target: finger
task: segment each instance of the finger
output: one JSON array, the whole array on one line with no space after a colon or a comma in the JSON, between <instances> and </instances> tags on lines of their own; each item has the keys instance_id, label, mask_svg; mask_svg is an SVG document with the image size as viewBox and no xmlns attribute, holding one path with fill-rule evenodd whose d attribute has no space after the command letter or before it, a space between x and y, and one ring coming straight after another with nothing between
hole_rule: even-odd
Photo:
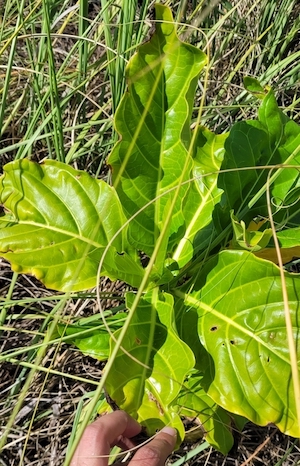
<instances>
[{"instance_id":1,"label":"finger","mask_svg":"<svg viewBox=\"0 0 300 466\"><path fill-rule=\"evenodd\" d=\"M116 445L124 451L134 448L136 448L137 444L135 441L135 437L133 437L132 441L131 439L124 436L120 436L117 441L116 444Z\"/></svg>"},{"instance_id":2,"label":"finger","mask_svg":"<svg viewBox=\"0 0 300 466\"><path fill-rule=\"evenodd\" d=\"M177 433L175 429L169 427L165 427L156 435L154 439L144 446L139 449L136 453L131 461L130 461L128 466L164 466L165 462L167 458L172 452L175 446L177 435Z\"/></svg>"},{"instance_id":3,"label":"finger","mask_svg":"<svg viewBox=\"0 0 300 466\"><path fill-rule=\"evenodd\" d=\"M71 463L71 466L107 466L108 462L108 457L102 457L109 455L111 447L117 443L121 436L128 437L132 437L138 434L141 430L141 426L124 411L116 411L99 418L85 429Z\"/></svg>"}]
</instances>

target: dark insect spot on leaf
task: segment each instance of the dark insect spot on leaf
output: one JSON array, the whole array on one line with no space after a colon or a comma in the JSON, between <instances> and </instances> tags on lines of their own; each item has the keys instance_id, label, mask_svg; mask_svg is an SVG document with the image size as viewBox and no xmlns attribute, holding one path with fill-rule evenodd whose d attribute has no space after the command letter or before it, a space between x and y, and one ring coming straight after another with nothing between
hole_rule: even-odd
<instances>
[{"instance_id":1,"label":"dark insect spot on leaf","mask_svg":"<svg viewBox=\"0 0 300 466\"><path fill-rule=\"evenodd\" d=\"M150 257L146 255L143 251L138 251L138 252L142 266L145 268L146 268L150 260Z\"/></svg>"},{"instance_id":2,"label":"dark insect spot on leaf","mask_svg":"<svg viewBox=\"0 0 300 466\"><path fill-rule=\"evenodd\" d=\"M123 256L124 254L124 252L119 253L117 250L117 254L120 256Z\"/></svg>"},{"instance_id":3,"label":"dark insect spot on leaf","mask_svg":"<svg viewBox=\"0 0 300 466\"><path fill-rule=\"evenodd\" d=\"M230 344L233 345L235 345L235 341L234 340L230 340Z\"/></svg>"},{"instance_id":4,"label":"dark insect spot on leaf","mask_svg":"<svg viewBox=\"0 0 300 466\"><path fill-rule=\"evenodd\" d=\"M219 328L216 326L214 326L210 328L210 331L214 332L215 331Z\"/></svg>"},{"instance_id":5,"label":"dark insect spot on leaf","mask_svg":"<svg viewBox=\"0 0 300 466\"><path fill-rule=\"evenodd\" d=\"M270 357L268 355L267 360L267 362L270 362Z\"/></svg>"},{"instance_id":6,"label":"dark insect spot on leaf","mask_svg":"<svg viewBox=\"0 0 300 466\"><path fill-rule=\"evenodd\" d=\"M136 337L135 340L135 341L139 346L141 344L141 340L140 339Z\"/></svg>"}]
</instances>

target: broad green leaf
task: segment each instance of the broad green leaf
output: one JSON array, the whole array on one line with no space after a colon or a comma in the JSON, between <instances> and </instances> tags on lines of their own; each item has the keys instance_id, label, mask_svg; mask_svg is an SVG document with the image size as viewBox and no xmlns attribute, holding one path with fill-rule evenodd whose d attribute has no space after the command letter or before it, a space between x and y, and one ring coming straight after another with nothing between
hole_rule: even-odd
<instances>
[{"instance_id":1,"label":"broad green leaf","mask_svg":"<svg viewBox=\"0 0 300 466\"><path fill-rule=\"evenodd\" d=\"M184 235L174 250L172 257L178 264L180 268L187 263L197 252L205 247L201 233L212 221L212 215L215 204L220 201L222 190L217 186L219 171L224 155L224 144L228 135L229 134L217 135L207 129L202 127L198 131L195 147L195 153L192 174L194 178L191 182L189 191L184 201L183 209L185 220L185 230Z\"/></svg>"},{"instance_id":2,"label":"broad green leaf","mask_svg":"<svg viewBox=\"0 0 300 466\"><path fill-rule=\"evenodd\" d=\"M259 215L266 216L267 212L265 191L258 198L254 208L249 212L248 203L259 190L265 184L267 175L267 170L260 170L255 168L265 163L261 161L264 156L265 152L269 153L269 146L268 135L259 121L243 121L235 124L231 129L228 137L225 142L225 152L223 161L218 179L218 187L224 191L221 200L216 206L214 214L214 223L218 232L221 233L226 229L231 222L230 215L232 209L240 219L248 223L255 217Z\"/></svg>"},{"instance_id":3,"label":"broad green leaf","mask_svg":"<svg viewBox=\"0 0 300 466\"><path fill-rule=\"evenodd\" d=\"M276 234L281 248L290 248L300 246L300 227L296 227L298 228L288 228L290 229L280 231Z\"/></svg>"},{"instance_id":4,"label":"broad green leaf","mask_svg":"<svg viewBox=\"0 0 300 466\"><path fill-rule=\"evenodd\" d=\"M180 338L190 347L194 354L195 360L195 367L198 371L203 373L212 363L212 359L203 346L200 341L198 331L198 315L197 310L191 307L186 307L183 299L179 299L177 296L174 301L174 307L176 323L176 329Z\"/></svg>"},{"instance_id":5,"label":"broad green leaf","mask_svg":"<svg viewBox=\"0 0 300 466\"><path fill-rule=\"evenodd\" d=\"M245 207L247 201L253 192L253 185L258 183L258 177L263 174L255 169L266 150L268 151L268 137L267 133L259 122L254 125L247 121L237 123L233 126L225 143L225 151L224 160L221 169L226 171L220 173L219 180L219 186L225 191L221 201L222 209L226 209L228 215L225 222L228 222L229 213L230 209L239 212L241 205Z\"/></svg>"},{"instance_id":6,"label":"broad green leaf","mask_svg":"<svg viewBox=\"0 0 300 466\"><path fill-rule=\"evenodd\" d=\"M83 328L79 326L72 325L68 324L65 331L65 326L59 325L58 328L60 335L73 335L73 339L68 339L68 343L76 346L84 355L89 356L102 361L106 361L109 356L109 343L110 337L109 333L101 328L101 329L93 327L89 328Z\"/></svg>"},{"instance_id":7,"label":"broad green leaf","mask_svg":"<svg viewBox=\"0 0 300 466\"><path fill-rule=\"evenodd\" d=\"M195 370L190 371L177 400L174 404L181 416L185 416L189 419L193 419L198 420L203 435L209 443L219 450L226 454L232 446L233 440L231 433L231 425L233 421L233 415L229 415L209 397L202 387L203 374L213 365L213 360L202 345L199 339L198 328L198 315L197 310L192 307L185 307L183 299L175 298L176 327L180 337L192 350L196 359Z\"/></svg>"},{"instance_id":8,"label":"broad green leaf","mask_svg":"<svg viewBox=\"0 0 300 466\"><path fill-rule=\"evenodd\" d=\"M142 278L144 274L144 270L141 265L137 254L130 249L130 254L123 250L122 252L115 251L113 259L113 267L107 268L109 276L113 278L117 278L126 282L134 287L139 287Z\"/></svg>"},{"instance_id":9,"label":"broad green leaf","mask_svg":"<svg viewBox=\"0 0 300 466\"><path fill-rule=\"evenodd\" d=\"M210 397L226 410L244 416L258 425L276 424L283 432L296 437L300 437L300 427L297 419L286 327L282 294L282 286L279 269L271 262L259 259L249 252L223 251L214 258L202 269L193 286L193 291L185 296L185 304L198 310L198 329L201 342L213 359L214 364L206 371L203 386ZM299 319L300 276L286 273L286 285L289 301L294 338L298 341L300 332ZM176 294L182 299L185 295L178 290Z\"/></svg>"},{"instance_id":10,"label":"broad green leaf","mask_svg":"<svg viewBox=\"0 0 300 466\"><path fill-rule=\"evenodd\" d=\"M267 130L269 138L269 144L273 151L269 160L265 159L269 164L274 163L282 163L299 166L300 164L300 126L294 121L289 119L278 107L273 91L270 90L263 102L259 110L258 118ZM286 168L279 171L272 188L273 203L284 206L291 204L291 192L297 188L298 194L300 184L299 169L290 168Z\"/></svg>"},{"instance_id":11,"label":"broad green leaf","mask_svg":"<svg viewBox=\"0 0 300 466\"><path fill-rule=\"evenodd\" d=\"M66 324L68 325L58 324L57 329L60 336L73 336L73 338L68 338L67 342L76 346L85 355L104 361L108 359L110 348L110 334L105 327L103 322L100 316L98 316L98 322L93 321L91 324ZM106 318L106 323L112 333L122 326L127 316L127 313L118 313L114 315Z\"/></svg>"},{"instance_id":12,"label":"broad green leaf","mask_svg":"<svg viewBox=\"0 0 300 466\"><path fill-rule=\"evenodd\" d=\"M0 229L0 255L10 261L14 271L33 274L49 288L66 291L84 290L95 286L99 262L109 241L113 240L112 245L107 252L101 274L115 278L126 279L135 286L139 285L143 272L142 267L137 265L134 271L128 269L129 275L123 270L119 271L115 264L120 262L118 254L126 253L124 242L125 233L122 229L125 220L121 205L114 189L102 180L96 180L86 173L59 162L47 160L41 165L24 159L7 164L4 168L5 172L1 179L0 190L0 203L4 205L6 215L0 218L1 223L7 226ZM137 271L138 266L140 270L140 277Z\"/></svg>"},{"instance_id":13,"label":"broad green leaf","mask_svg":"<svg viewBox=\"0 0 300 466\"><path fill-rule=\"evenodd\" d=\"M176 199L172 212L172 217L167 234L171 237L171 244L182 236L185 219L182 208L183 201L189 188L189 183L182 184L191 178L192 156L190 123L198 74L206 63L206 55L195 47L182 42L178 39L170 8L156 4L156 31L149 42L141 46L128 64L126 71L128 86L128 91L124 96L115 115L115 126L120 136L120 140L109 157L108 162L112 168L113 184L117 191L128 218L134 217L129 224L128 239L137 248L151 255L155 244L171 208L172 202ZM166 241L165 250L170 249ZM174 194L179 185L179 193Z\"/></svg>"},{"instance_id":14,"label":"broad green leaf","mask_svg":"<svg viewBox=\"0 0 300 466\"><path fill-rule=\"evenodd\" d=\"M167 293L158 293L156 288L141 299L127 333L122 343L122 347L126 350L127 354L120 349L115 359L114 364L108 375L106 389L113 400L117 403L120 408L125 410L140 422L147 427L150 436L157 430L168 424L178 429L181 440L184 436L184 430L180 417L176 412L172 405L178 394L187 373L194 365L193 353L187 345L180 340L174 329L173 297ZM134 294L130 292L127 296L127 306L131 308L134 298ZM118 339L119 330L113 336Z\"/></svg>"},{"instance_id":15,"label":"broad green leaf","mask_svg":"<svg viewBox=\"0 0 300 466\"><path fill-rule=\"evenodd\" d=\"M226 455L233 445L232 427L233 419L226 411L215 403L207 394L201 386L203 376L198 373L200 372L194 371L185 382L183 387L176 401L181 416L185 416L190 419L198 420L204 437L213 447Z\"/></svg>"},{"instance_id":16,"label":"broad green leaf","mask_svg":"<svg viewBox=\"0 0 300 466\"><path fill-rule=\"evenodd\" d=\"M300 126L288 118L278 107L273 91L269 90L263 99L259 111L258 120L251 120L236 123L232 128L225 143L225 153L218 184L224 192L218 208L219 229L226 227L229 219L229 213L232 208L243 221L250 221L257 215L268 216L266 196L268 174L270 174L270 185L272 202L276 211L276 221L286 221L286 211L285 206L290 204L291 198L291 190L295 191L294 202L300 185L299 171L294 168L279 168L270 173L268 169L259 169L260 166L279 164L293 165L300 166ZM249 207L253 210L249 214Z\"/></svg>"},{"instance_id":17,"label":"broad green leaf","mask_svg":"<svg viewBox=\"0 0 300 466\"><path fill-rule=\"evenodd\" d=\"M247 91L253 94L256 98L260 99L264 98L269 89L267 86L267 88L263 88L257 79L256 79L252 77L245 77L243 80L244 86Z\"/></svg>"}]
</instances>

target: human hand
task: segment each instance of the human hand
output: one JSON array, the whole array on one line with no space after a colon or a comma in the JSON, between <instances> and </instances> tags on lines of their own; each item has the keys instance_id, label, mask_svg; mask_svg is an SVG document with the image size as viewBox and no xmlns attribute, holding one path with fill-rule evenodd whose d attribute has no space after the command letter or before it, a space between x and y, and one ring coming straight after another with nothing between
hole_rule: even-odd
<instances>
[{"instance_id":1,"label":"human hand","mask_svg":"<svg viewBox=\"0 0 300 466\"><path fill-rule=\"evenodd\" d=\"M107 466L109 454L112 447L116 445L126 450L135 446L134 442L130 439L141 432L141 427L136 421L123 411L118 410L99 418L93 423L86 428L81 439L71 462L71 466ZM150 441L145 445L138 449L129 463L126 464L129 466L163 466L167 458L175 447L177 434L175 429L169 427L165 427ZM119 466L124 466L124 463L119 463Z\"/></svg>"}]
</instances>

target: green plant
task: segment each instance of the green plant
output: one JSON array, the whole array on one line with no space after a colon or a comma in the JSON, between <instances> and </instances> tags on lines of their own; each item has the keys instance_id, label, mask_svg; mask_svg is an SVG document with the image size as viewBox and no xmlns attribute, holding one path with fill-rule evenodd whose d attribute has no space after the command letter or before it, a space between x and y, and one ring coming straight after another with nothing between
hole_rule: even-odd
<instances>
[{"instance_id":1,"label":"green plant","mask_svg":"<svg viewBox=\"0 0 300 466\"><path fill-rule=\"evenodd\" d=\"M59 161L47 160L41 165L22 158L7 165L1 181L1 202L6 210L1 218L0 239L1 255L10 261L14 271L34 274L49 288L68 292L88 289L97 285L100 275L122 280L134 288L125 296L128 313L125 323L113 333L109 342L106 334L90 327L86 338L77 338L75 325L59 332L75 333L74 342L87 353L95 356L94 346L99 338L98 358L110 356L100 387L104 385L112 399L146 426L150 435L167 422L178 429L180 440L185 436L181 416L197 417L207 440L222 452L227 452L233 444L232 428L242 426L246 418L262 426L272 421L283 431L296 437L300 436L300 419L297 354L299 328L298 313L300 286L299 278L273 263L293 255L299 246L299 190L300 128L278 108L272 89L262 87L252 78L245 79L246 89L262 101L257 119L235 123L228 134L217 135L199 125L200 111L194 131L190 128L197 78L207 62L206 56L196 48L178 40L169 8L157 4L157 27L151 41L142 46L127 67L128 91L122 99L115 116L115 125L120 138L108 160L112 169L113 187ZM140 258L141 254L148 255L149 263L143 268Z\"/></svg>"}]
</instances>

